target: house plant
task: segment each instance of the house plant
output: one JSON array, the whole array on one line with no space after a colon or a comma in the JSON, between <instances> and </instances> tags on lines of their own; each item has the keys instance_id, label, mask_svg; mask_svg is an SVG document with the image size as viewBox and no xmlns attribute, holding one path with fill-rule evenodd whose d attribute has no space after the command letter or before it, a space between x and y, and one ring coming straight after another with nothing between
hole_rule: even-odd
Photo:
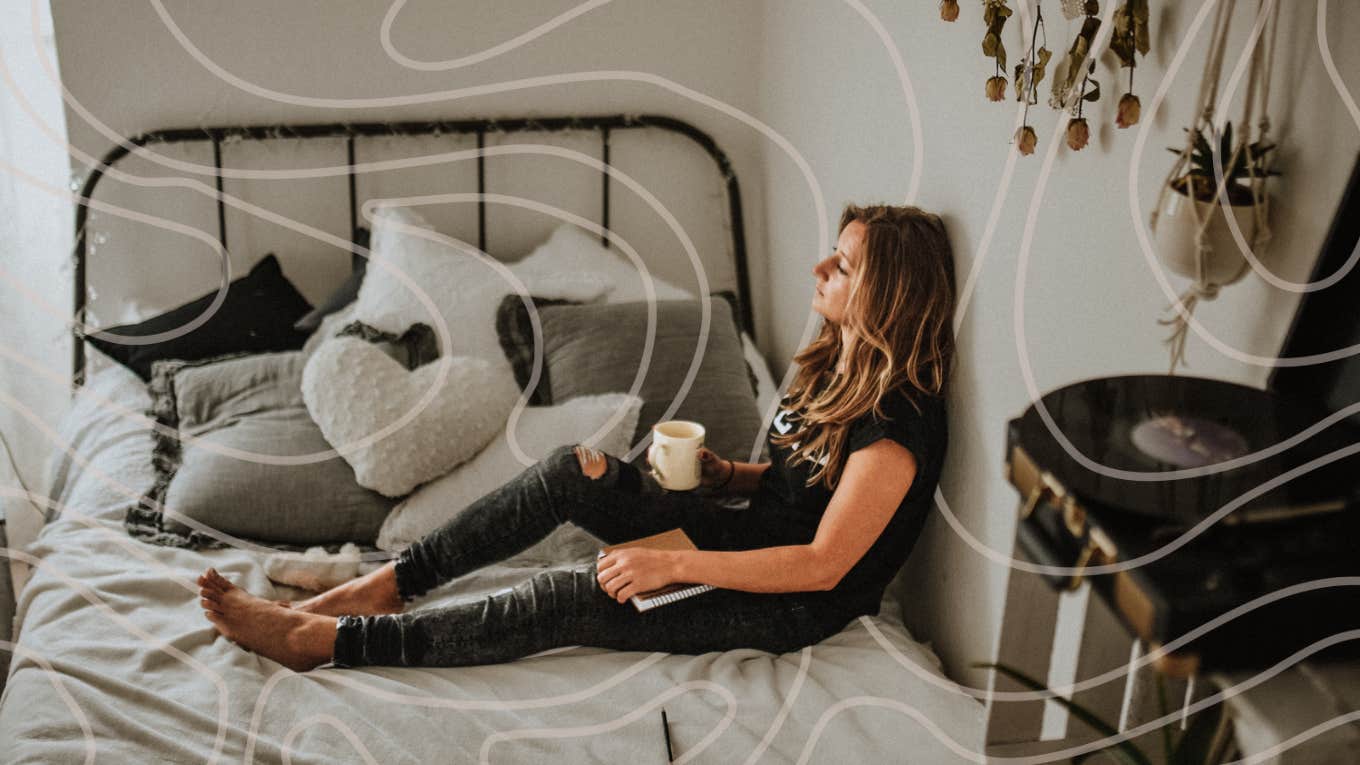
<instances>
[{"instance_id":1,"label":"house plant","mask_svg":"<svg viewBox=\"0 0 1360 765\"><path fill-rule=\"evenodd\" d=\"M1165 341L1170 351L1170 375L1182 361L1196 303L1216 298L1221 287L1240 280L1250 266L1259 262L1271 235L1268 221L1270 200L1265 186L1270 175L1268 156L1273 147L1266 138L1270 131L1269 98L1280 3L1262 3L1248 41L1250 56L1237 139L1228 124L1220 136L1214 115L1219 106L1219 85L1235 3L1219 4L1210 38L1197 102L1197 114L1186 134L1187 139L1163 183L1148 224L1155 237L1156 256L1169 270L1191 279L1191 284L1168 305L1158 323L1173 329ZM1250 138L1254 126L1255 141Z\"/></svg>"},{"instance_id":2,"label":"house plant","mask_svg":"<svg viewBox=\"0 0 1360 765\"><path fill-rule=\"evenodd\" d=\"M1255 218L1256 206L1263 191L1260 180L1280 174L1269 168L1269 155L1276 145L1259 141L1238 146L1234 141L1232 124L1229 120L1220 135L1213 135L1212 125L1194 129L1191 155L1187 167L1169 183L1158 210L1156 229L1157 252L1161 261L1172 271L1182 276L1220 287L1236 282L1246 273L1248 264L1227 220L1230 211L1239 231L1249 245L1253 244L1258 227ZM1223 188L1220 195L1216 166L1221 168ZM1169 148L1174 154L1181 154L1181 149ZM1197 235L1203 226L1203 242Z\"/></svg>"}]
</instances>

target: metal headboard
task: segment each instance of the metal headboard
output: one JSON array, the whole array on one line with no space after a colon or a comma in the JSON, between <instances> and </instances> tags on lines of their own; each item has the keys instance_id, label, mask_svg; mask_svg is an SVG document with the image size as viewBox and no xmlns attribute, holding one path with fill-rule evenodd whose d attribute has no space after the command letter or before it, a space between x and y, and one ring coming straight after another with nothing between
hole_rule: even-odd
<instances>
[{"instance_id":1,"label":"metal headboard","mask_svg":"<svg viewBox=\"0 0 1360 765\"><path fill-rule=\"evenodd\" d=\"M377 122L205 127L161 130L140 134L111 149L90 173L77 200L75 220L74 272L73 385L83 385L85 366L84 322L86 303L86 226L90 199L105 170L137 148L151 143L212 142L215 168L222 170L222 143L229 141L287 138L346 138L351 233L358 224L355 171L355 140L362 137L418 136L449 134L476 134L478 148L482 150L487 133L528 132L599 131L604 165L609 167L611 130L653 128L674 132L692 139L712 157L726 182L737 290L737 308L741 328L755 338L740 190L737 179L728 157L708 134L682 120L656 115L611 115L588 117L541 117L381 123ZM226 249L226 205L222 198L223 182L221 173L216 174L218 231L219 243ZM610 218L610 175L602 170L601 227L608 230ZM486 200L478 200L478 247L486 249ZM485 193L485 157L477 156L477 193Z\"/></svg>"}]
</instances>

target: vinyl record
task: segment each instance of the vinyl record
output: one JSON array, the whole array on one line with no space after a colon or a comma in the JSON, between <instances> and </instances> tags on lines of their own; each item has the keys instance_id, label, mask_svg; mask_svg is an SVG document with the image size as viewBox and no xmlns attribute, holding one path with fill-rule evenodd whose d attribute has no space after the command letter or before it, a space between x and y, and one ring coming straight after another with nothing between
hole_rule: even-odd
<instances>
[{"instance_id":1,"label":"vinyl record","mask_svg":"<svg viewBox=\"0 0 1360 765\"><path fill-rule=\"evenodd\" d=\"M1323 419L1326 412L1270 393L1221 380L1167 375L1136 375L1094 379L1075 383L1046 394L1041 400L1057 430L1090 465L1068 453L1046 424L1036 403L1011 425L1012 444L1021 447L1041 470L1048 471L1076 498L1128 513L1161 518L1185 525L1195 523L1271 479L1360 439L1349 423L1336 424L1264 459L1257 453L1284 442ZM1303 474L1247 501L1224 522L1264 521L1341 508L1356 494L1360 460L1353 456ZM1108 476L1098 469L1102 466L1110 471L1161 473L1199 468L1202 474L1186 478ZM1241 458L1244 463L1215 471L1214 467Z\"/></svg>"}]
</instances>

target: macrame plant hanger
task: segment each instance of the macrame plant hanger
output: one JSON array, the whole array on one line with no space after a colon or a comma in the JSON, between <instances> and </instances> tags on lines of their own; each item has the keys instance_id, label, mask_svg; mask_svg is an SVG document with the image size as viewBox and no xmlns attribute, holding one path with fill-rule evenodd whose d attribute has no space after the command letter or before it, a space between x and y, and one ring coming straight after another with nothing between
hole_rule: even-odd
<instances>
[{"instance_id":1,"label":"macrame plant hanger","mask_svg":"<svg viewBox=\"0 0 1360 765\"><path fill-rule=\"evenodd\" d=\"M1166 342L1170 348L1170 374L1174 375L1178 364L1184 361L1184 349L1194 308L1199 301L1214 299L1222 286L1236 282L1251 264L1246 258L1232 277L1219 284L1207 278L1209 256L1214 252L1207 236L1209 226L1220 207L1228 207L1226 168L1234 167L1239 157L1245 154L1253 202L1253 229L1249 242L1252 252L1259 253L1271 236L1268 224L1268 196L1265 188L1266 176L1254 176L1257 159L1252 153L1251 126L1258 98L1260 102L1257 142L1263 145L1270 126L1268 112L1270 83L1279 10L1278 0L1258 0L1258 19L1269 10L1267 41L1263 47L1259 37L1252 51L1239 134L1226 165L1217 149L1218 141L1213 141L1215 164L1215 195L1213 205L1202 217L1193 177L1187 181L1187 204L1195 226L1195 258L1197 275L1194 281L1164 312L1157 323L1174 328ZM1159 214L1169 193L1177 193L1172 185L1191 165L1196 135L1219 136L1213 123L1227 39L1236 0L1222 0L1217 13L1198 100L1199 111L1195 122L1187 132L1185 145L1164 181L1150 219L1150 228L1155 231Z\"/></svg>"}]
</instances>

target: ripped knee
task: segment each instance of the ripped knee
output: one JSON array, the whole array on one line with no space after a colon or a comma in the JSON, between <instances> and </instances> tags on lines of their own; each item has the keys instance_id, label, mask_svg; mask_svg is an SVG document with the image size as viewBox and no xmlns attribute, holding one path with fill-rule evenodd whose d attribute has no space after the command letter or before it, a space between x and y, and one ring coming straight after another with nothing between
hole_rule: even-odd
<instances>
[{"instance_id":1,"label":"ripped knee","mask_svg":"<svg viewBox=\"0 0 1360 765\"><path fill-rule=\"evenodd\" d=\"M603 477L607 469L607 460L604 453L592 448L581 445L573 446L573 451L578 461L582 474L593 480L598 480Z\"/></svg>"}]
</instances>

